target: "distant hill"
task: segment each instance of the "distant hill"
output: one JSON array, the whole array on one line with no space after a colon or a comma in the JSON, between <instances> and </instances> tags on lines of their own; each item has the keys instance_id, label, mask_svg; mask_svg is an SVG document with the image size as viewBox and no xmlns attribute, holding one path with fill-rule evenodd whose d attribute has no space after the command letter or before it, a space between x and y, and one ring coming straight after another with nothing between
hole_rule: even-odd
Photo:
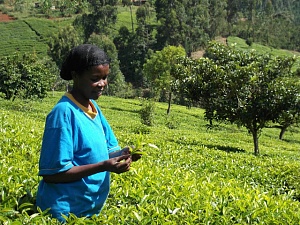
<instances>
[{"instance_id":1,"label":"distant hill","mask_svg":"<svg viewBox=\"0 0 300 225\"><path fill-rule=\"evenodd\" d=\"M54 21L49 19L39 18L15 19L12 17L2 13L0 13L0 56L7 56L17 52L23 53L26 52L33 52L43 57L48 55L47 54L48 47L47 42L49 36L58 32L59 28L65 26L65 23L62 23L58 20Z\"/></svg>"},{"instance_id":2,"label":"distant hill","mask_svg":"<svg viewBox=\"0 0 300 225\"><path fill-rule=\"evenodd\" d=\"M48 48L47 41L50 35L57 33L60 28L72 23L72 18L58 19L54 20L43 18L34 18L16 19L11 16L0 12L0 56L7 56L17 52L33 52L43 57L47 56L47 52ZM267 53L276 56L300 56L300 53L292 51L276 49L254 43L251 46L247 45L245 40L237 37L232 37L224 38L220 37L215 40L228 45L235 45L239 49L248 50L255 49L258 53L265 54ZM120 13L117 27L120 27L120 24L125 24L120 20L124 20L126 25L131 26L127 16L124 14L130 13L123 9ZM203 56L204 52L203 50L192 53L192 58L198 58ZM300 59L298 59L295 67L300 69Z\"/></svg>"}]
</instances>

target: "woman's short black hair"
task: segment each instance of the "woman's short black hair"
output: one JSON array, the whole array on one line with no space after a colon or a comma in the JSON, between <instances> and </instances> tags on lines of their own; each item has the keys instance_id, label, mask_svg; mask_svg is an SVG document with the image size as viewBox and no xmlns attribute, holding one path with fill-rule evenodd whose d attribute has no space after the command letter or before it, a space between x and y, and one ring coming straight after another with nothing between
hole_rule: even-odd
<instances>
[{"instance_id":1,"label":"woman's short black hair","mask_svg":"<svg viewBox=\"0 0 300 225\"><path fill-rule=\"evenodd\" d=\"M109 58L103 50L94 45L90 44L83 44L78 46L77 46L72 49L62 65L60 73L60 77L65 80L72 80L72 71L73 71L79 74L87 69L92 66L103 65L111 63Z\"/></svg>"}]
</instances>

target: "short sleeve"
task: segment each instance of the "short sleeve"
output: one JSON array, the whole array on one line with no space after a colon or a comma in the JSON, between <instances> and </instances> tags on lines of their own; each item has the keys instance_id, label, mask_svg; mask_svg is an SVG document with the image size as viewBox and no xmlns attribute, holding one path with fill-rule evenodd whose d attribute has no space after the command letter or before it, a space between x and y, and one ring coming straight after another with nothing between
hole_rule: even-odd
<instances>
[{"instance_id":1,"label":"short sleeve","mask_svg":"<svg viewBox=\"0 0 300 225\"><path fill-rule=\"evenodd\" d=\"M44 132L39 165L39 175L50 175L66 171L73 167L72 161L73 159L73 151L72 130L70 124L67 122L65 113L53 112L48 115L46 122Z\"/></svg>"}]
</instances>

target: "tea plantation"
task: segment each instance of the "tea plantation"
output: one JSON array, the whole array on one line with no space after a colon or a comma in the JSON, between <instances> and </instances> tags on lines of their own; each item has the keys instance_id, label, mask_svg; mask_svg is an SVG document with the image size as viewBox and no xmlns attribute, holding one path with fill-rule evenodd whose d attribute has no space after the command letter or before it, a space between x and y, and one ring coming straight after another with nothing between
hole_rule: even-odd
<instances>
[{"instance_id":1,"label":"tea plantation","mask_svg":"<svg viewBox=\"0 0 300 225\"><path fill-rule=\"evenodd\" d=\"M47 56L47 52L48 48L47 41L50 36L57 33L60 27L66 26L66 23L71 23L63 20L51 21L53 20L34 18L26 18L28 19L15 20L11 22L0 22L0 56L8 56L13 54L17 52L23 53L27 52L31 53L35 53L42 58L43 57Z\"/></svg>"},{"instance_id":2,"label":"tea plantation","mask_svg":"<svg viewBox=\"0 0 300 225\"><path fill-rule=\"evenodd\" d=\"M67 224L173 224L300 224L300 186L299 182L300 176L299 128L294 128L287 132L283 141L278 140L279 130L274 128L265 128L259 140L261 156L254 156L252 138L245 129L228 124L220 124L216 129L207 129L202 109L172 105L171 114L166 116L167 105L163 103L155 103L154 126L148 127L141 123L139 113L141 102L137 99L125 99L103 96L97 101L117 135L121 146L132 145L137 138L142 138L142 142L155 144L158 148L144 147L145 154L142 159L134 163L130 171L121 175L113 174L111 190L107 203L100 215L88 219L78 218L72 215L67 219ZM41 101L0 101L0 171L0 224L59 224L56 220L49 217L46 212L35 211L33 206L38 183L40 179L37 175L38 171L38 162L45 117L63 93L49 93L49 97Z\"/></svg>"}]
</instances>

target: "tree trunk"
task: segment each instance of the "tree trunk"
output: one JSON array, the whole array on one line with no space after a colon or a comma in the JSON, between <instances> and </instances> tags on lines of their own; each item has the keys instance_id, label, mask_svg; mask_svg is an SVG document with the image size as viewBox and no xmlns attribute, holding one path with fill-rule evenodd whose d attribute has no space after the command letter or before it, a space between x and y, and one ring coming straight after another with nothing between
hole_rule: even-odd
<instances>
[{"instance_id":1,"label":"tree trunk","mask_svg":"<svg viewBox=\"0 0 300 225\"><path fill-rule=\"evenodd\" d=\"M254 153L255 155L259 155L259 151L258 140L258 134L257 130L253 130L252 133L254 145Z\"/></svg>"},{"instance_id":2,"label":"tree trunk","mask_svg":"<svg viewBox=\"0 0 300 225\"><path fill-rule=\"evenodd\" d=\"M129 5L131 18L132 32L134 32L134 25L133 21L132 8L132 2L130 6Z\"/></svg>"},{"instance_id":3,"label":"tree trunk","mask_svg":"<svg viewBox=\"0 0 300 225\"><path fill-rule=\"evenodd\" d=\"M170 90L169 95L168 104L167 115L169 115L170 114L171 102L172 97L172 93Z\"/></svg>"},{"instance_id":4,"label":"tree trunk","mask_svg":"<svg viewBox=\"0 0 300 225\"><path fill-rule=\"evenodd\" d=\"M280 140L284 140L283 139L284 134L287 129L287 126L282 126L281 129L279 137Z\"/></svg>"}]
</instances>

